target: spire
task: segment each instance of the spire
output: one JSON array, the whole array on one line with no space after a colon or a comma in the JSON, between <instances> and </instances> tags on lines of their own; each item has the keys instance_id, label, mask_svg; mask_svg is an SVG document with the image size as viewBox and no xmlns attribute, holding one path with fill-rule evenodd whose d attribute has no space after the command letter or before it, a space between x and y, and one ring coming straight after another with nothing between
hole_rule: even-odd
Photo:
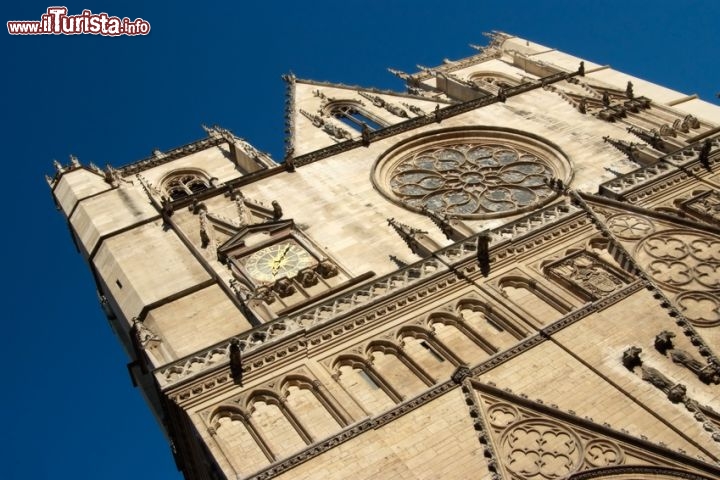
<instances>
[{"instance_id":1,"label":"spire","mask_svg":"<svg viewBox=\"0 0 720 480\"><path fill-rule=\"evenodd\" d=\"M286 83L285 102L285 114L284 112L285 127L284 131L285 135L284 139L285 149L284 156L286 163L294 156L295 149L294 145L295 129L294 109L295 97L295 75L291 73L281 76ZM294 166L291 161L290 166L290 171L294 171Z\"/></svg>"},{"instance_id":2,"label":"spire","mask_svg":"<svg viewBox=\"0 0 720 480\"><path fill-rule=\"evenodd\" d=\"M664 150L665 145L659 133L654 129L649 132L640 129L633 126L629 126L626 130L641 139L645 141L654 148L660 150Z\"/></svg>"},{"instance_id":3,"label":"spire","mask_svg":"<svg viewBox=\"0 0 720 480\"><path fill-rule=\"evenodd\" d=\"M401 79L405 81L411 80L411 76L403 71L391 68L388 67L388 71L392 74Z\"/></svg>"},{"instance_id":4,"label":"spire","mask_svg":"<svg viewBox=\"0 0 720 480\"><path fill-rule=\"evenodd\" d=\"M399 259L397 256L393 255L389 255L389 259L396 265L399 270L408 266L408 263L405 262Z\"/></svg>"},{"instance_id":5,"label":"spire","mask_svg":"<svg viewBox=\"0 0 720 480\"><path fill-rule=\"evenodd\" d=\"M433 222L442 232L448 240L457 241L461 240L465 238L465 236L459 233L452 225L446 215L440 215L430 210L425 207L423 207L422 213L428 216Z\"/></svg>"},{"instance_id":6,"label":"spire","mask_svg":"<svg viewBox=\"0 0 720 480\"><path fill-rule=\"evenodd\" d=\"M405 242L412 252L420 256L424 256L429 253L427 250L416 237L427 234L427 232L413 228L407 225L397 221L393 218L387 219L388 223L403 240Z\"/></svg>"},{"instance_id":7,"label":"spire","mask_svg":"<svg viewBox=\"0 0 720 480\"><path fill-rule=\"evenodd\" d=\"M636 162L638 161L637 156L637 152L645 146L645 145L637 143L629 142L622 140L617 140L612 138L608 136L603 137L604 142L609 143L618 150L626 154L626 155L631 161Z\"/></svg>"},{"instance_id":8,"label":"spire","mask_svg":"<svg viewBox=\"0 0 720 480\"><path fill-rule=\"evenodd\" d=\"M633 85L631 81L628 81L627 84L625 93L627 98L631 100L634 99L634 94Z\"/></svg>"},{"instance_id":9,"label":"spire","mask_svg":"<svg viewBox=\"0 0 720 480\"><path fill-rule=\"evenodd\" d=\"M272 166L272 162L266 154L262 154L248 142L241 138L237 137L229 130L217 125L210 127L203 125L202 126L210 138L221 139L228 143L233 161L236 165L248 173L252 173L263 169Z\"/></svg>"}]
</instances>

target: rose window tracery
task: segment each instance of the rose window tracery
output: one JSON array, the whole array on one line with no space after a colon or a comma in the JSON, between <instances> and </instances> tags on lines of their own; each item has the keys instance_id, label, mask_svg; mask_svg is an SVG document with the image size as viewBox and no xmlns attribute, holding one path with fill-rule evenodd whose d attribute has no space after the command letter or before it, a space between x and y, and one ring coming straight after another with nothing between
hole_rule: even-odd
<instances>
[{"instance_id":1,"label":"rose window tracery","mask_svg":"<svg viewBox=\"0 0 720 480\"><path fill-rule=\"evenodd\" d=\"M677 231L653 234L640 243L638 254L639 261L646 266L648 272L654 280L669 287L684 290L720 290L720 238L698 233Z\"/></svg>"},{"instance_id":2,"label":"rose window tracery","mask_svg":"<svg viewBox=\"0 0 720 480\"><path fill-rule=\"evenodd\" d=\"M613 217L608 221L608 226L612 232L621 238L625 239L634 240L639 239L654 232L654 226L646 219L638 216L627 214L621 214Z\"/></svg>"},{"instance_id":3,"label":"rose window tracery","mask_svg":"<svg viewBox=\"0 0 720 480\"><path fill-rule=\"evenodd\" d=\"M541 478L546 479L565 478L576 470L582 461L582 444L575 434L568 429L560 425L538 419L529 419L513 425L503 436L502 444L505 456L505 463L510 471L524 478Z\"/></svg>"},{"instance_id":4,"label":"rose window tracery","mask_svg":"<svg viewBox=\"0 0 720 480\"><path fill-rule=\"evenodd\" d=\"M505 216L537 208L553 199L557 194L549 185L555 178L567 183L570 171L569 166L559 159L559 154L521 143L521 136L515 135L505 141L472 135L441 142L429 142L429 146L420 144L409 152L381 160L375 175L376 183L384 193L403 205L417 211L428 210L436 214L467 218L491 218Z\"/></svg>"},{"instance_id":5,"label":"rose window tracery","mask_svg":"<svg viewBox=\"0 0 720 480\"><path fill-rule=\"evenodd\" d=\"M676 299L682 313L691 323L697 327L712 327L720 325L720 300L717 295L701 292L687 292L679 295Z\"/></svg>"},{"instance_id":6,"label":"rose window tracery","mask_svg":"<svg viewBox=\"0 0 720 480\"><path fill-rule=\"evenodd\" d=\"M624 459L624 455L617 445L607 440L601 439L592 439L585 446L585 459L587 463L594 467L604 467L623 464Z\"/></svg>"}]
</instances>

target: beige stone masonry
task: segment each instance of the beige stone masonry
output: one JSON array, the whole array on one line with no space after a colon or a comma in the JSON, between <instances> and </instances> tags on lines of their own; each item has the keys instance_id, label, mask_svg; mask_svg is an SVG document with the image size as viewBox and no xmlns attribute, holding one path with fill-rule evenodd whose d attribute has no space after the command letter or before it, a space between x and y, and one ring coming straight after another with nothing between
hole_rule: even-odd
<instances>
[{"instance_id":1,"label":"beige stone masonry","mask_svg":"<svg viewBox=\"0 0 720 480\"><path fill-rule=\"evenodd\" d=\"M120 306L127 321L140 314L144 307L177 294L211 278L182 243L175 233L162 227L162 222L158 220L111 238L102 244L94 260L95 268L104 279L110 292Z\"/></svg>"},{"instance_id":2,"label":"beige stone masonry","mask_svg":"<svg viewBox=\"0 0 720 480\"><path fill-rule=\"evenodd\" d=\"M54 194L56 199L66 216L70 214L79 200L104 191L111 189L111 185L105 182L104 177L85 169L77 169L62 175L54 189Z\"/></svg>"},{"instance_id":3,"label":"beige stone masonry","mask_svg":"<svg viewBox=\"0 0 720 480\"><path fill-rule=\"evenodd\" d=\"M87 255L97 247L100 237L125 229L159 214L151 204L145 193L130 185L122 184L117 188L81 201L78 205L70 221L84 247Z\"/></svg>"}]
</instances>

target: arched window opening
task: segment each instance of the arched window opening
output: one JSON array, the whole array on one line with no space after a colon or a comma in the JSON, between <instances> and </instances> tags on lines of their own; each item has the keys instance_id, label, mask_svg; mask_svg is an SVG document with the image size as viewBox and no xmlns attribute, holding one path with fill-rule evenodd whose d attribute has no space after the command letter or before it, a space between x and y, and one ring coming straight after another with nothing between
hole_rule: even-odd
<instances>
[{"instance_id":1,"label":"arched window opening","mask_svg":"<svg viewBox=\"0 0 720 480\"><path fill-rule=\"evenodd\" d=\"M336 373L335 378L365 411L369 414L376 414L391 408L395 405L395 401L388 394L375 373L366 365L359 361L351 361L345 360L336 367Z\"/></svg>"},{"instance_id":2,"label":"arched window opening","mask_svg":"<svg viewBox=\"0 0 720 480\"><path fill-rule=\"evenodd\" d=\"M336 411L331 411L333 405L319 392L319 388L308 381L301 379L293 378L286 383L283 388L287 406L311 434L315 440L325 438L339 431L343 424L338 420L339 416Z\"/></svg>"},{"instance_id":3,"label":"arched window opening","mask_svg":"<svg viewBox=\"0 0 720 480\"><path fill-rule=\"evenodd\" d=\"M243 474L248 474L269 464L273 459L270 453L265 451L258 442L257 434L249 424L242 413L231 411L220 411L213 425L220 447L236 472Z\"/></svg>"},{"instance_id":4,"label":"arched window opening","mask_svg":"<svg viewBox=\"0 0 720 480\"><path fill-rule=\"evenodd\" d=\"M165 180L163 185L165 191L172 201L189 196L203 191L209 188L209 181L202 175L196 172L182 172L170 176Z\"/></svg>"},{"instance_id":5,"label":"arched window opening","mask_svg":"<svg viewBox=\"0 0 720 480\"><path fill-rule=\"evenodd\" d=\"M464 362L468 364L473 365L488 357L490 354L494 353L496 349L486 341L467 329L462 323L451 317L442 315L438 315L430 317L429 324L433 329L438 340L442 343ZM482 346L478 343L482 342Z\"/></svg>"},{"instance_id":6,"label":"arched window opening","mask_svg":"<svg viewBox=\"0 0 720 480\"><path fill-rule=\"evenodd\" d=\"M365 124L371 130L378 130L386 127L380 120L372 116L355 105L351 103L338 103L330 106L329 114L342 122L349 127L357 131L362 131Z\"/></svg>"},{"instance_id":7,"label":"arched window opening","mask_svg":"<svg viewBox=\"0 0 720 480\"><path fill-rule=\"evenodd\" d=\"M418 365L410 360L400 351L394 347L379 344L371 346L369 353L372 359L373 365L379 374L399 393L405 398L413 397L423 391L434 382ZM425 381L421 380L421 374Z\"/></svg>"},{"instance_id":8,"label":"arched window opening","mask_svg":"<svg viewBox=\"0 0 720 480\"><path fill-rule=\"evenodd\" d=\"M464 321L466 325L482 337L487 338L502 348L506 348L513 344L526 336L528 332L506 318L497 310L476 300L461 300L457 306L457 312Z\"/></svg>"},{"instance_id":9,"label":"arched window opening","mask_svg":"<svg viewBox=\"0 0 720 480\"><path fill-rule=\"evenodd\" d=\"M501 283L503 294L530 316L544 325L549 324L557 320L570 311L570 307L566 304L562 303L536 282L525 279L514 278L512 279L507 279Z\"/></svg>"},{"instance_id":10,"label":"arched window opening","mask_svg":"<svg viewBox=\"0 0 720 480\"><path fill-rule=\"evenodd\" d=\"M278 458L284 458L306 447L306 441L293 423L294 418L289 416L282 403L279 399L268 395L260 395L251 402L251 418L261 432L269 447Z\"/></svg>"},{"instance_id":11,"label":"arched window opening","mask_svg":"<svg viewBox=\"0 0 720 480\"><path fill-rule=\"evenodd\" d=\"M442 349L443 345L438 345L429 333L423 330L406 329L401 331L399 335L402 341L404 353L421 367L425 371L437 379L445 379L450 377L459 363L459 360L451 357Z\"/></svg>"}]
</instances>

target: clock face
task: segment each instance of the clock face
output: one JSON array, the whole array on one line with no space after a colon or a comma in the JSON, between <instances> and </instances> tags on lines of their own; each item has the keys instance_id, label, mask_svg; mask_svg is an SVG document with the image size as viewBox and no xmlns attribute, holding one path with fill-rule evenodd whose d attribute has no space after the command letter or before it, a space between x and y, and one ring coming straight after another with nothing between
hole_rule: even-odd
<instances>
[{"instance_id":1,"label":"clock face","mask_svg":"<svg viewBox=\"0 0 720 480\"><path fill-rule=\"evenodd\" d=\"M291 278L298 274L299 271L314 264L315 260L306 250L299 245L291 241L285 241L259 250L248 256L244 261L245 267L253 278L262 282L272 282L284 277Z\"/></svg>"}]
</instances>

